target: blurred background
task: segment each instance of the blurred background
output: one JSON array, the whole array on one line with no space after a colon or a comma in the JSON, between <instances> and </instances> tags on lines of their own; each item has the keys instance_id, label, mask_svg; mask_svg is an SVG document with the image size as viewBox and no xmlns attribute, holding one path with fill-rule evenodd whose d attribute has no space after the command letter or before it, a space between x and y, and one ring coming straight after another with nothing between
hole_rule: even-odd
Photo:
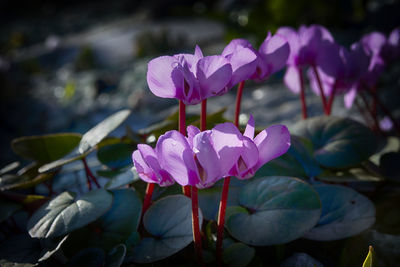
<instances>
[{"instance_id":1,"label":"blurred background","mask_svg":"<svg viewBox=\"0 0 400 267\"><path fill-rule=\"evenodd\" d=\"M163 118L175 108L176 101L157 98L149 92L146 82L147 61L156 56L181 52L193 52L195 44L199 44L207 55L219 53L232 38L247 38L257 47L264 39L268 31L274 32L278 27L317 23L327 27L339 43L346 45L358 40L362 34L377 30L387 33L400 24L400 1L392 0L247 0L215 0L203 1L181 0L172 1L156 0L137 1L125 0L102 1L94 0L26 0L2 0L0 4L0 144L1 148L0 161L1 165L11 162L15 157L10 148L10 141L18 136L70 131L83 133L110 114L123 108L130 108L134 110L127 123L133 130L142 128ZM261 84L248 84L243 103L243 112L252 112L259 124L263 126L276 122L289 124L301 118L300 105L297 97L284 87L281 73ZM209 110L214 111L228 105L227 117L232 118L235 93L231 91L228 95L210 100ZM309 115L322 113L319 100L309 92ZM347 115L352 112L334 107L334 115ZM334 105L343 105L341 100Z\"/></svg>"}]
</instances>

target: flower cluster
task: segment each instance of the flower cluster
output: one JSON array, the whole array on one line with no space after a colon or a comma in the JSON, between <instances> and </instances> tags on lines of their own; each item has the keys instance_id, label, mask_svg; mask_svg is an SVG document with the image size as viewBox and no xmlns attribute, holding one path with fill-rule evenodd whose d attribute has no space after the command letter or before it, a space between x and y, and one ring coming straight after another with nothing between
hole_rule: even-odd
<instances>
[{"instance_id":1,"label":"flower cluster","mask_svg":"<svg viewBox=\"0 0 400 267\"><path fill-rule=\"evenodd\" d=\"M297 30L287 27L280 28L277 33L286 37L290 46L290 55L287 61L287 69L284 77L284 81L288 88L294 92L299 93L301 89L301 81L300 77L302 68L310 67L307 72L311 87L314 93L321 95L321 89L327 97L332 97L336 94L345 93L345 103L346 107L350 108L356 95L357 91L375 86L386 65L392 61L400 57L400 28L395 28L387 39L384 34L377 32L373 32L362 37L361 40L351 45L349 49L336 43L330 32L325 28L319 25L313 25L308 27L302 26Z\"/></svg>"},{"instance_id":2,"label":"flower cluster","mask_svg":"<svg viewBox=\"0 0 400 267\"><path fill-rule=\"evenodd\" d=\"M270 75L283 68L289 55L289 46L285 38L277 34L273 36L269 33L267 37L260 47L258 51L254 49L248 41L241 39L236 39L226 46L221 55L204 56L200 48L196 46L194 54L179 54L171 56L161 56L150 61L148 65L147 80L149 88L156 96L167 98L175 98L181 100L186 104L192 105L197 104L210 97L223 94L238 83L250 79L265 79Z\"/></svg>"},{"instance_id":3,"label":"flower cluster","mask_svg":"<svg viewBox=\"0 0 400 267\"><path fill-rule=\"evenodd\" d=\"M262 131L254 139L254 120L251 116L243 136L232 123L219 124L212 129L201 132L196 126L187 127L187 137L175 130L169 131L160 136L154 149L147 145L141 144L132 156L133 161L139 175L144 181L165 186L172 185L174 181L183 186L190 185L199 188L209 187L222 178L231 175L243 179L252 177L257 169L269 161L285 153L290 145L290 135L288 129L282 125L274 125Z\"/></svg>"}]
</instances>

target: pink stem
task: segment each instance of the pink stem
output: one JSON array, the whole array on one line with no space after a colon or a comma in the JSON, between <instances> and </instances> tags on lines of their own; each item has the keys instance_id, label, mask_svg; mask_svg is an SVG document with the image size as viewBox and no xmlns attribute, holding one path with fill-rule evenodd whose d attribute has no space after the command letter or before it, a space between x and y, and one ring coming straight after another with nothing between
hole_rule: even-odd
<instances>
[{"instance_id":1,"label":"pink stem","mask_svg":"<svg viewBox=\"0 0 400 267\"><path fill-rule=\"evenodd\" d=\"M153 183L147 183L147 185L145 195L144 201L142 207L142 218L145 213L150 206L151 204L152 195L154 188L155 184Z\"/></svg>"},{"instance_id":2,"label":"pink stem","mask_svg":"<svg viewBox=\"0 0 400 267\"><path fill-rule=\"evenodd\" d=\"M300 96L302 107L302 115L303 119L306 119L308 117L307 113L307 109L305 97L305 93L304 82L302 72L302 70L299 66L298 70L299 74L300 90Z\"/></svg>"},{"instance_id":3,"label":"pink stem","mask_svg":"<svg viewBox=\"0 0 400 267\"><path fill-rule=\"evenodd\" d=\"M314 66L312 66L313 71L315 76L317 80L318 85L320 93L323 106L324 112L326 115L330 115L328 114L328 110L327 101L324 92L322 82L321 82L319 74L317 68Z\"/></svg>"},{"instance_id":4,"label":"pink stem","mask_svg":"<svg viewBox=\"0 0 400 267\"><path fill-rule=\"evenodd\" d=\"M181 134L185 136L186 134L186 106L181 99L180 101L179 99L179 122L178 129ZM191 197L190 186L182 186L182 190L184 195L190 198Z\"/></svg>"},{"instance_id":5,"label":"pink stem","mask_svg":"<svg viewBox=\"0 0 400 267\"><path fill-rule=\"evenodd\" d=\"M235 113L234 119L234 123L238 128L239 122L239 118L241 106L241 100L243 92L243 88L244 88L245 81L243 81L239 83L238 88L236 100Z\"/></svg>"},{"instance_id":6,"label":"pink stem","mask_svg":"<svg viewBox=\"0 0 400 267\"><path fill-rule=\"evenodd\" d=\"M217 233L216 252L217 262L218 266L222 266L222 247L224 230L225 220L226 209L228 196L229 191L230 177L225 177L224 179L222 193L221 198L218 215L217 226ZM240 83L239 83L237 95L235 112L234 117L234 123L236 127L238 127L241 102L241 99L244 86L244 80Z\"/></svg>"},{"instance_id":7,"label":"pink stem","mask_svg":"<svg viewBox=\"0 0 400 267\"><path fill-rule=\"evenodd\" d=\"M328 102L327 110L326 115L330 115L331 113L334 100L336 94L337 88L336 82L335 82L332 90L331 95Z\"/></svg>"},{"instance_id":8,"label":"pink stem","mask_svg":"<svg viewBox=\"0 0 400 267\"><path fill-rule=\"evenodd\" d=\"M191 189L192 189L191 193L192 207L192 223L193 235L195 250L197 258L198 263L200 266L204 266L202 254L202 243L200 231L198 207L198 192L196 187L192 185Z\"/></svg>"}]
</instances>

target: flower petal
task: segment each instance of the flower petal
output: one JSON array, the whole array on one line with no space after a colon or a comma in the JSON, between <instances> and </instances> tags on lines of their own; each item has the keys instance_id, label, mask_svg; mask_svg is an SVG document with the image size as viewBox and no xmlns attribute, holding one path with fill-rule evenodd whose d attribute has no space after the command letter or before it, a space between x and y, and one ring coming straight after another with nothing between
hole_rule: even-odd
<instances>
[{"instance_id":1,"label":"flower petal","mask_svg":"<svg viewBox=\"0 0 400 267\"><path fill-rule=\"evenodd\" d=\"M178 83L183 84L183 77L182 73L174 71L174 78L172 77L172 73L175 69L178 63L175 57L167 56L161 56L163 57L158 57L152 60L148 63L147 80L148 85L151 92L157 96L165 98L174 98L176 95L176 88L175 84Z\"/></svg>"},{"instance_id":2,"label":"flower petal","mask_svg":"<svg viewBox=\"0 0 400 267\"><path fill-rule=\"evenodd\" d=\"M261 54L263 61L268 65L268 72L264 75L268 76L282 69L286 64L288 58L290 54L290 48L286 38L282 35L276 34L273 36L268 36L261 45L259 49L259 53ZM265 78L267 77L262 77Z\"/></svg>"},{"instance_id":3,"label":"flower petal","mask_svg":"<svg viewBox=\"0 0 400 267\"><path fill-rule=\"evenodd\" d=\"M135 150L132 155L132 157L133 163L137 171L140 178L144 181L150 183L156 183L157 181L154 171L149 167L143 158L139 150Z\"/></svg>"},{"instance_id":4,"label":"flower petal","mask_svg":"<svg viewBox=\"0 0 400 267\"><path fill-rule=\"evenodd\" d=\"M190 146L193 147L193 140L194 136L200 133L200 131L196 126L190 125L187 128L187 139Z\"/></svg>"},{"instance_id":5,"label":"flower petal","mask_svg":"<svg viewBox=\"0 0 400 267\"><path fill-rule=\"evenodd\" d=\"M252 76L256 69L257 63L257 56L254 51L248 48L240 48L235 51L227 57L232 67L232 78L227 87L230 88L240 82L248 79Z\"/></svg>"},{"instance_id":6,"label":"flower petal","mask_svg":"<svg viewBox=\"0 0 400 267\"><path fill-rule=\"evenodd\" d=\"M250 114L250 117L247 123L244 134L242 134L246 137L250 138L252 140L254 139L255 127L255 122L254 118L252 114Z\"/></svg>"},{"instance_id":7,"label":"flower petal","mask_svg":"<svg viewBox=\"0 0 400 267\"><path fill-rule=\"evenodd\" d=\"M290 134L286 126L282 125L273 125L259 133L255 138L254 141L259 151L259 158L257 163L255 169L259 168L269 161L280 156L285 153L286 153L290 146Z\"/></svg>"},{"instance_id":8,"label":"flower petal","mask_svg":"<svg viewBox=\"0 0 400 267\"><path fill-rule=\"evenodd\" d=\"M218 155L219 159L219 164L221 171L221 175L224 176L228 175L228 172L237 161L240 155L243 148L243 137L239 130L231 123L222 123L224 124L219 124L212 129L212 134L211 136L214 148Z\"/></svg>"},{"instance_id":9,"label":"flower petal","mask_svg":"<svg viewBox=\"0 0 400 267\"><path fill-rule=\"evenodd\" d=\"M226 86L231 79L232 73L232 68L228 60L221 56L209 56L203 58L198 61L197 65L197 69L196 76L199 82L201 90L201 95L203 99L219 94L224 91Z\"/></svg>"},{"instance_id":10,"label":"flower petal","mask_svg":"<svg viewBox=\"0 0 400 267\"><path fill-rule=\"evenodd\" d=\"M211 138L211 130L210 130L199 133L193 139L193 150L195 153L197 159L201 166L198 166L199 171L200 175L200 179L199 186L202 188L210 186L222 177L221 169L219 163L220 159L215 150Z\"/></svg>"},{"instance_id":11,"label":"flower petal","mask_svg":"<svg viewBox=\"0 0 400 267\"><path fill-rule=\"evenodd\" d=\"M251 43L244 39L233 39L224 49L221 55L225 57L231 54L232 54L238 50L244 48L248 48L252 50L254 50L251 44Z\"/></svg>"},{"instance_id":12,"label":"flower petal","mask_svg":"<svg viewBox=\"0 0 400 267\"><path fill-rule=\"evenodd\" d=\"M235 176L239 179L247 179L253 176L256 170L254 167L255 167L258 161L259 157L259 152L257 147L254 143L250 138L244 137L243 140L243 149L239 158L235 165L231 170L229 173L230 175Z\"/></svg>"},{"instance_id":13,"label":"flower petal","mask_svg":"<svg viewBox=\"0 0 400 267\"><path fill-rule=\"evenodd\" d=\"M298 68L300 68L300 66L293 66L289 65L287 68L283 79L285 84L292 92L297 94L300 92L301 88L299 72Z\"/></svg>"},{"instance_id":14,"label":"flower petal","mask_svg":"<svg viewBox=\"0 0 400 267\"><path fill-rule=\"evenodd\" d=\"M199 176L196 164L194 159L194 155L192 150L186 138L176 130L166 132L164 135L159 137L156 147L156 151L161 167L169 173L170 173L174 180L181 185L196 185L199 181Z\"/></svg>"}]
</instances>

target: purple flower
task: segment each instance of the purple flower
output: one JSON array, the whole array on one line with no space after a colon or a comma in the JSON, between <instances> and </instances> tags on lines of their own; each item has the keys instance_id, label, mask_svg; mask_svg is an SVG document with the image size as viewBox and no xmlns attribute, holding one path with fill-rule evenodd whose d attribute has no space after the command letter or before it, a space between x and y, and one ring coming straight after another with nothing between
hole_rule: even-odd
<instances>
[{"instance_id":1,"label":"purple flower","mask_svg":"<svg viewBox=\"0 0 400 267\"><path fill-rule=\"evenodd\" d=\"M252 76L256 69L257 65L258 54L247 40L241 39L234 39L225 47L221 55L228 59L232 67L232 78L227 87L228 90L240 82L244 81L248 79Z\"/></svg>"},{"instance_id":2,"label":"purple flower","mask_svg":"<svg viewBox=\"0 0 400 267\"><path fill-rule=\"evenodd\" d=\"M158 141L156 147L157 155L160 160L160 164L162 168L172 175L176 182L183 186L188 185L204 188L212 186L218 180L228 175L228 172L238 159L243 149L242 135L232 123L224 123L218 125L211 130L200 132L195 126L189 126L187 130L189 134L187 138L176 131L170 131L161 136Z\"/></svg>"},{"instance_id":3,"label":"purple flower","mask_svg":"<svg viewBox=\"0 0 400 267\"><path fill-rule=\"evenodd\" d=\"M289 27L282 27L278 29L277 33L286 37L290 47L290 54L287 61L288 66L284 78L284 82L289 89L295 93L299 93L301 85L300 84L299 70L304 67L309 66L317 66L317 59L321 53L320 49L323 44L328 43L333 43L334 40L330 32L322 26L318 25L312 25L308 27L302 25L298 31Z\"/></svg>"},{"instance_id":4,"label":"purple flower","mask_svg":"<svg viewBox=\"0 0 400 267\"><path fill-rule=\"evenodd\" d=\"M241 154L233 168L230 170L229 174L240 179L247 179L252 177L258 169L271 160L280 156L287 152L290 146L290 134L285 125L274 125L260 132L254 139L255 125L253 116L251 116L245 130L243 137L243 149Z\"/></svg>"},{"instance_id":5,"label":"purple flower","mask_svg":"<svg viewBox=\"0 0 400 267\"><path fill-rule=\"evenodd\" d=\"M320 46L321 53L317 60L317 69L322 82L325 95L331 97L332 94L346 93L345 98L345 106L350 107L354 99L357 89L358 80L367 73L370 60L362 45L358 43L356 43L351 46L351 50L346 49L346 48L335 43L326 43ZM319 95L319 88L313 71L309 70L308 75L313 92Z\"/></svg>"},{"instance_id":6,"label":"purple flower","mask_svg":"<svg viewBox=\"0 0 400 267\"><path fill-rule=\"evenodd\" d=\"M279 34L275 34L273 37L270 32L269 32L266 38L260 46L257 55L257 63L256 70L251 77L251 79L258 80L263 80L267 78L274 73L282 69L285 65L288 58L290 54L290 49L289 44L286 38Z\"/></svg>"},{"instance_id":7,"label":"purple flower","mask_svg":"<svg viewBox=\"0 0 400 267\"><path fill-rule=\"evenodd\" d=\"M387 39L387 41L383 48L382 55L386 62L391 62L399 58L400 58L400 27L393 29L392 31Z\"/></svg>"},{"instance_id":8,"label":"purple flower","mask_svg":"<svg viewBox=\"0 0 400 267\"><path fill-rule=\"evenodd\" d=\"M132 153L132 159L140 178L146 182L151 183L156 183L162 186L166 186L173 185L174 181L169 173L161 168L156 153L153 148L148 145L144 144L140 144L136 147L139 148Z\"/></svg>"},{"instance_id":9,"label":"purple flower","mask_svg":"<svg viewBox=\"0 0 400 267\"><path fill-rule=\"evenodd\" d=\"M194 55L188 54L180 54L172 56L163 56L153 59L148 63L147 82L150 90L157 96L165 98L176 98L183 101L186 104L192 105L200 103L201 101L210 97L221 93L231 80L232 72L232 67L228 60L222 56L210 56L204 57L199 47L196 47Z\"/></svg>"}]
</instances>

